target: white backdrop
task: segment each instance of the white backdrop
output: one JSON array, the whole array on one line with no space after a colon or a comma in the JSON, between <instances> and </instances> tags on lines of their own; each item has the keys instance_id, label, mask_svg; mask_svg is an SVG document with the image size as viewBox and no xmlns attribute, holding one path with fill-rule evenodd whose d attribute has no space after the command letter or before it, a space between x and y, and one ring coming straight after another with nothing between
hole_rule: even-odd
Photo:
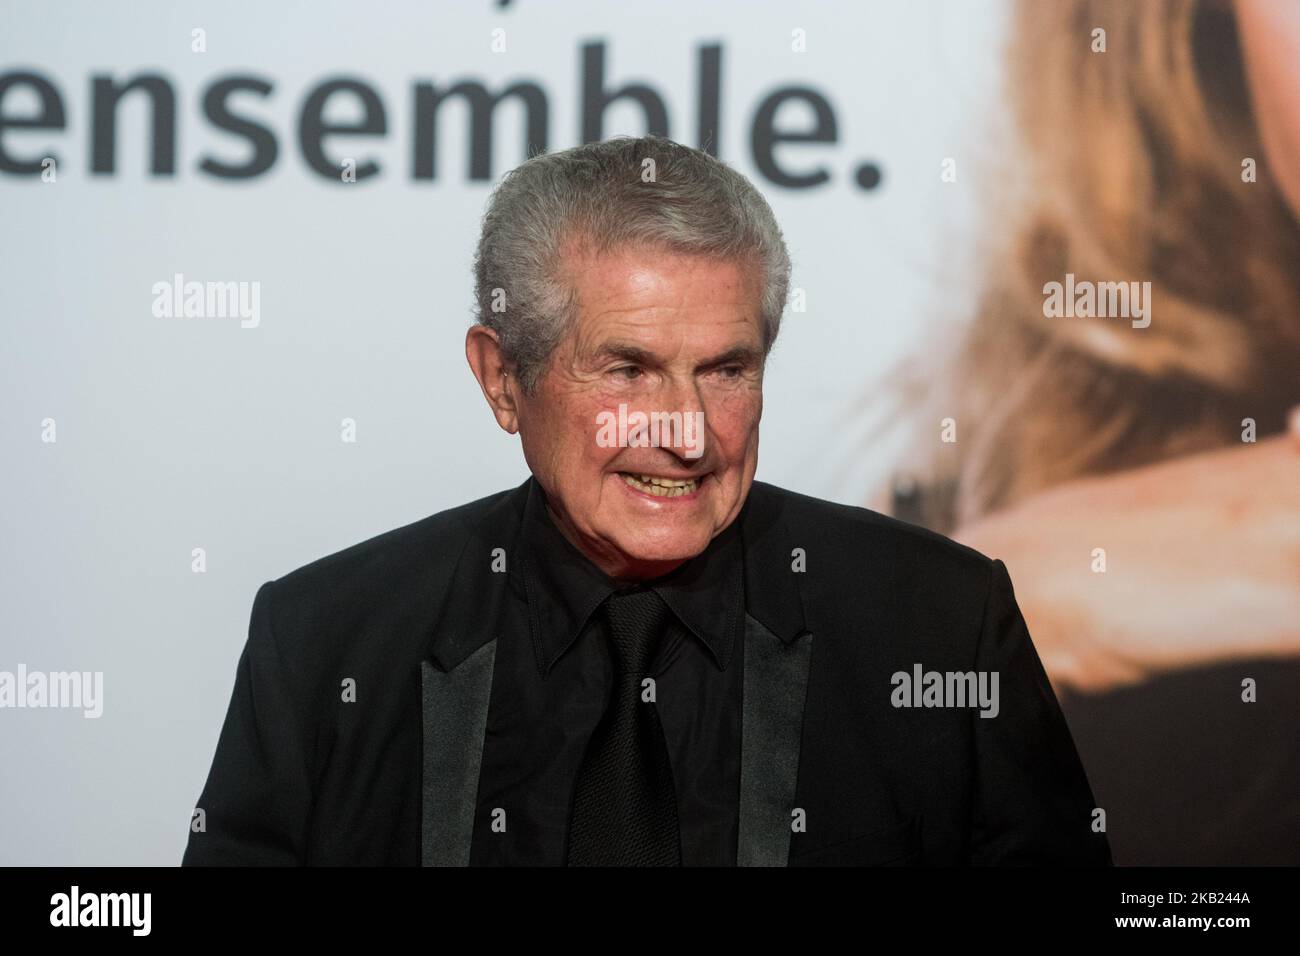
<instances>
[{"instance_id":1,"label":"white backdrop","mask_svg":"<svg viewBox=\"0 0 1300 956\"><path fill-rule=\"evenodd\" d=\"M578 142L582 45L604 44L606 87L644 82L665 100L672 137L695 146L698 48L722 48L720 154L764 190L784 227L808 311L788 314L769 368L758 478L809 494L859 504L888 471L893 446L850 447L866 415L861 393L914 345L932 317L962 314L969 292L980 186L974 172L1000 134L996 103L1003 9L1000 0L890 3L590 2L232 3L0 3L0 74L38 73L59 92L64 128L16 129L11 120L40 111L31 86L14 85L0 103L6 156L57 159L55 182L0 172L0 448L3 452L0 534L0 670L104 672L103 716L88 720L77 710L0 708L0 864L177 864L224 716L256 586L315 558L428 514L516 484L527 475L517 441L495 427L462 356L471 311L470 259L490 183L472 180L466 163L468 110L452 103L440 112L436 178L415 180L411 165L415 84L478 80L494 92L525 79L546 91L551 151ZM346 75L377 91L388 119L385 135L328 140L330 155L375 159L380 174L352 185L323 179L304 162L296 128L304 98L319 82ZM146 100L127 96L118 111L115 172L91 173L92 77L126 80L146 71L166 77L176 92L176 173L151 175ZM749 152L755 108L776 87L811 87L831 104L836 141L779 145L775 155L784 169L828 172L824 185L792 190L764 179ZM242 182L216 179L197 168L204 157L244 163L249 145L206 121L201 100L210 82L235 73L265 78L272 92L230 101L232 110L272 130L279 154L268 172ZM237 319L167 319L154 316L152 286L179 273L190 279L260 283L260 324L243 329ZM522 110L507 101L493 120L493 178L524 158ZM645 132L644 112L622 101L606 110L604 135ZM794 103L778 114L778 128L807 128L812 111ZM879 188L861 189L854 171L868 161L882 170ZM940 182L941 162L957 159L958 182ZM340 441L342 419L356 420L356 443ZM193 549L205 550L206 572L192 571ZM191 49L201 28L207 52Z\"/></svg>"}]
</instances>

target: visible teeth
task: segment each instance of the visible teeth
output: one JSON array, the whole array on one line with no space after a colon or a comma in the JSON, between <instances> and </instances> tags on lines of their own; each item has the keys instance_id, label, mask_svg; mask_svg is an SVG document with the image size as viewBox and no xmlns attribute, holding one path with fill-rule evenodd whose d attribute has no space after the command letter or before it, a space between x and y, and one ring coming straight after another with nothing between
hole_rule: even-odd
<instances>
[{"instance_id":1,"label":"visible teeth","mask_svg":"<svg viewBox=\"0 0 1300 956\"><path fill-rule=\"evenodd\" d=\"M700 479L690 479L684 480L664 478L648 475L634 475L627 473L620 473L625 481L632 487L649 494L662 497L674 497L692 493L697 489Z\"/></svg>"}]
</instances>

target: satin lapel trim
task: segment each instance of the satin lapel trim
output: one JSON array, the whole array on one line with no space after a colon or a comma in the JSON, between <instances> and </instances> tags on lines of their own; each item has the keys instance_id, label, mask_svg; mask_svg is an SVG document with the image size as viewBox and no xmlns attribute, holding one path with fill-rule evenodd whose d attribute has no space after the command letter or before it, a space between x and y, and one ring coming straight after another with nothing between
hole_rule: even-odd
<instances>
[{"instance_id":1,"label":"satin lapel trim","mask_svg":"<svg viewBox=\"0 0 1300 956\"><path fill-rule=\"evenodd\" d=\"M799 762L803 716L812 650L812 634L805 632L787 644L747 613L743 666L742 743L737 866L787 866Z\"/></svg>"},{"instance_id":2,"label":"satin lapel trim","mask_svg":"<svg viewBox=\"0 0 1300 956\"><path fill-rule=\"evenodd\" d=\"M496 645L495 638L473 652L452 670L444 672L431 661L421 662L423 771L421 814L421 858L423 866L467 866L469 862L480 769L492 683Z\"/></svg>"}]
</instances>

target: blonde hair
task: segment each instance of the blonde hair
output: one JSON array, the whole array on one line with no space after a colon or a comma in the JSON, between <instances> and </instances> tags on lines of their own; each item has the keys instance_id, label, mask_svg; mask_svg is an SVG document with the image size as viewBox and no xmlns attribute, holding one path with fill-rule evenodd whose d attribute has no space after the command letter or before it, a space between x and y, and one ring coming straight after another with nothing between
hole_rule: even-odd
<instances>
[{"instance_id":1,"label":"blonde hair","mask_svg":"<svg viewBox=\"0 0 1300 956\"><path fill-rule=\"evenodd\" d=\"M936 373L933 354L905 377L904 401L921 411L922 427L910 461L930 493L915 519L944 530L1038 491L1079 476L1120 470L1239 440L1242 418L1255 418L1260 436L1284 430L1286 409L1295 401L1300 335L1300 229L1269 174L1252 115L1230 3L1208 0L1019 0L1015 10L1008 82L1025 155L1008 159L1027 196L1002 239L995 238L976 315ZM1144 330L1110 319L1046 319L1043 284L1062 280L1068 271L1080 281L1151 281L1152 322ZM959 420L959 442L945 446L933 440L938 420L947 415ZM1256 159L1258 182L1243 182L1243 160ZM1092 52L1096 28L1105 29L1106 52Z\"/></svg>"}]
</instances>

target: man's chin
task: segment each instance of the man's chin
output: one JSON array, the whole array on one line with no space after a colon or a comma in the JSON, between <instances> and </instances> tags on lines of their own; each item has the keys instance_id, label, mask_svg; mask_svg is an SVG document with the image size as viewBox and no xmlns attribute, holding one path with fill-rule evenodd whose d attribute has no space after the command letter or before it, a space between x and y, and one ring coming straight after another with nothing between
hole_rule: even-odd
<instances>
[{"instance_id":1,"label":"man's chin","mask_svg":"<svg viewBox=\"0 0 1300 956\"><path fill-rule=\"evenodd\" d=\"M619 542L620 548L628 563L648 568L661 569L658 573L667 573L671 566L683 563L703 552L708 546L710 539L709 535L674 535L667 539L656 541L648 529L645 535L638 535L635 524L624 525L623 532L628 540Z\"/></svg>"}]
</instances>

